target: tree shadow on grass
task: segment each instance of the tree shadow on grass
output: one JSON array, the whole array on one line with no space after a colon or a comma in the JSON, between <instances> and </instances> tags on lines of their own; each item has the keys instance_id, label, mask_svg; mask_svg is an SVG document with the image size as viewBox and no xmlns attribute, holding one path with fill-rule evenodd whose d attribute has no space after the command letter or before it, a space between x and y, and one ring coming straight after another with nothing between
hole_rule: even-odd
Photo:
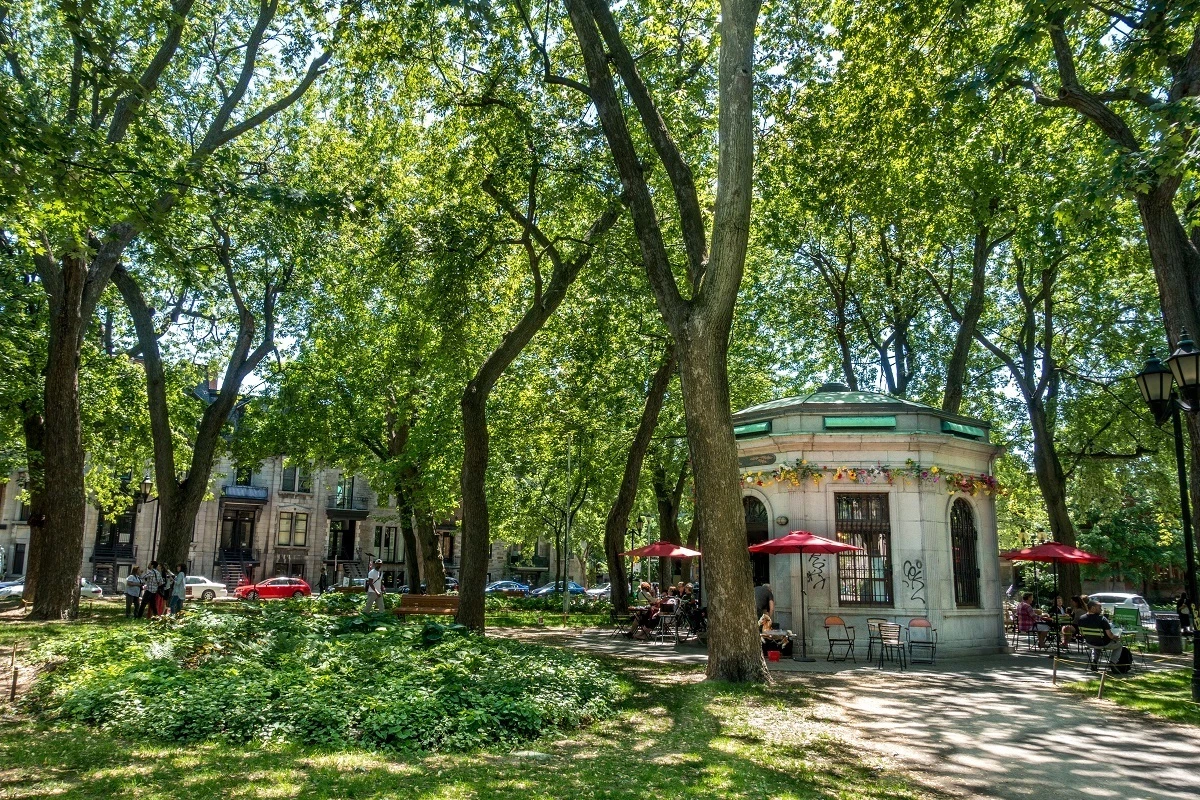
<instances>
[{"instance_id":1,"label":"tree shadow on grass","mask_svg":"<svg viewBox=\"0 0 1200 800\"><path fill-rule=\"evenodd\" d=\"M324 749L282 745L205 743L178 745L153 741L152 725L144 741L119 740L80 726L43 725L22 719L0 728L0 798L58 797L109 799L132 792L139 798L268 798L379 798L403 795L408 798L634 798L910 798L924 795L878 761L848 749L828 722L813 716L813 697L798 686L746 687L704 682L696 671L632 667L626 662L618 668L632 686L616 715L579 730L553 733L516 751L457 754L383 753L352 749Z\"/></svg>"}]
</instances>

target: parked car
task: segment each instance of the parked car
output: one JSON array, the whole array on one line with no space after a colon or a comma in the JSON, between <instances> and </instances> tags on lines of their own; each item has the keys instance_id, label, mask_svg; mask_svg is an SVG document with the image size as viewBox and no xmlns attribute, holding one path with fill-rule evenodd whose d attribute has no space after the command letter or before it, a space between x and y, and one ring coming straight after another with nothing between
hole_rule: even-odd
<instances>
[{"instance_id":1,"label":"parked car","mask_svg":"<svg viewBox=\"0 0 1200 800\"><path fill-rule=\"evenodd\" d=\"M186 599L198 599L207 601L219 598L226 598L230 595L225 585L214 581L206 577L198 575L188 575L186 581ZM118 593L124 594L126 582L126 576L122 576L117 582Z\"/></svg>"},{"instance_id":2,"label":"parked car","mask_svg":"<svg viewBox=\"0 0 1200 800\"><path fill-rule=\"evenodd\" d=\"M188 575L186 579L186 598L191 599L198 599L207 601L228 597L228 591L225 585L211 580L207 577L196 575Z\"/></svg>"},{"instance_id":3,"label":"parked car","mask_svg":"<svg viewBox=\"0 0 1200 800\"><path fill-rule=\"evenodd\" d=\"M80 578L80 593L81 599L99 599L103 596L103 592L101 588L95 584L81 577Z\"/></svg>"},{"instance_id":4,"label":"parked car","mask_svg":"<svg viewBox=\"0 0 1200 800\"><path fill-rule=\"evenodd\" d=\"M597 599L610 599L611 583L604 583L586 590L586 596Z\"/></svg>"},{"instance_id":5,"label":"parked car","mask_svg":"<svg viewBox=\"0 0 1200 800\"><path fill-rule=\"evenodd\" d=\"M1108 592L1100 592L1089 595L1090 600L1100 603L1104 611L1111 613L1114 607L1127 608L1135 608L1139 610L1140 617L1144 623L1152 618L1151 607L1141 595L1130 593Z\"/></svg>"},{"instance_id":6,"label":"parked car","mask_svg":"<svg viewBox=\"0 0 1200 800\"><path fill-rule=\"evenodd\" d=\"M528 595L530 588L529 586L514 580L502 580L493 582L487 585L484 590L485 594L499 593L504 592L519 592Z\"/></svg>"},{"instance_id":7,"label":"parked car","mask_svg":"<svg viewBox=\"0 0 1200 800\"><path fill-rule=\"evenodd\" d=\"M15 580L6 582L0 586L0 599L15 597L20 597L23 593L24 577Z\"/></svg>"},{"instance_id":8,"label":"parked car","mask_svg":"<svg viewBox=\"0 0 1200 800\"><path fill-rule=\"evenodd\" d=\"M548 595L554 593L561 593L562 589L562 582L551 582L531 591L530 596L538 597ZM584 594L586 590L580 585L573 581L569 581L568 584L570 594Z\"/></svg>"},{"instance_id":9,"label":"parked car","mask_svg":"<svg viewBox=\"0 0 1200 800\"><path fill-rule=\"evenodd\" d=\"M297 598L311 595L311 589L308 583L299 578L289 577L275 577L256 584L239 585L235 590L235 597L250 600L288 598Z\"/></svg>"},{"instance_id":10,"label":"parked car","mask_svg":"<svg viewBox=\"0 0 1200 800\"><path fill-rule=\"evenodd\" d=\"M456 593L459 589L459 581L452 577L446 577L444 581L445 589L446 593ZM395 589L390 589L386 591L393 591L397 593L405 594L410 593L411 589L408 585L403 585ZM423 582L420 586L420 593L426 593L427 589L427 585Z\"/></svg>"}]
</instances>

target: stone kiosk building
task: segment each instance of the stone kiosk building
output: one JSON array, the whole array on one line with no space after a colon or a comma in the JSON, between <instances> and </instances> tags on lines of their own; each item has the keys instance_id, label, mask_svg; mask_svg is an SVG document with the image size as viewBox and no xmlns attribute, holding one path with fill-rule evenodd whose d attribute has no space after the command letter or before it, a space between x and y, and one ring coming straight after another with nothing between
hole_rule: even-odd
<instances>
[{"instance_id":1,"label":"stone kiosk building","mask_svg":"<svg viewBox=\"0 0 1200 800\"><path fill-rule=\"evenodd\" d=\"M938 632L939 653L992 653L1003 647L1004 641L992 465L1001 449L990 443L987 424L884 394L851 391L841 384L827 384L807 396L781 399L742 410L734 415L749 544L801 530L861 546L865 552L842 555L752 556L756 584L769 580L776 600L776 617L783 627L800 632L800 591L805 586L811 652L824 655L824 617L836 614L855 629L858 656L866 653L868 617L906 624L913 617L927 617Z\"/></svg>"}]
</instances>

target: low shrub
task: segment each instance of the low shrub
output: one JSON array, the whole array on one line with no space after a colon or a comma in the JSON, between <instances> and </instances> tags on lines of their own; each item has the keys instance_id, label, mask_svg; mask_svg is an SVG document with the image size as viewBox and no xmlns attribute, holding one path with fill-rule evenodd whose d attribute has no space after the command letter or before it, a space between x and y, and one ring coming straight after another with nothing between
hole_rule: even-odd
<instances>
[{"instance_id":1,"label":"low shrub","mask_svg":"<svg viewBox=\"0 0 1200 800\"><path fill-rule=\"evenodd\" d=\"M561 612L563 607L563 597L561 591L538 597L512 597L497 595L485 595L485 611L540 611ZM611 603L606 598L592 598L585 595L572 595L570 605L572 612L592 614L607 614L611 608Z\"/></svg>"},{"instance_id":2,"label":"low shrub","mask_svg":"<svg viewBox=\"0 0 1200 800\"><path fill-rule=\"evenodd\" d=\"M124 626L45 645L43 669L24 702L27 708L45 718L79 722L128 737L154 736L183 742L215 738L229 741L278 740L327 745L353 744L382 749L458 750L513 745L537 737L549 729L574 727L609 714L624 689L615 675L595 661L571 652L469 634L457 626L401 625L389 614L338 616L316 612L321 605L340 606L342 600L323 600L304 603L275 603L220 612L198 611L140 626Z\"/></svg>"}]
</instances>

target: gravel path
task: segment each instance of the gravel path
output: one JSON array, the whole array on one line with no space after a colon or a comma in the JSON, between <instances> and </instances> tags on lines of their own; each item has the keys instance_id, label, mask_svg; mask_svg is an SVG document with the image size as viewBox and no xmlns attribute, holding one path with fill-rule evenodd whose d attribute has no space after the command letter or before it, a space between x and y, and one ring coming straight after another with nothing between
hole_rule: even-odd
<instances>
[{"instance_id":1,"label":"gravel path","mask_svg":"<svg viewBox=\"0 0 1200 800\"><path fill-rule=\"evenodd\" d=\"M1000 655L940 660L936 666L921 666L902 673L866 665L782 662L772 666L776 680L802 683L824 699L812 716L836 724L836 735L881 757L931 789L955 796L985 800L1076 800L1080 798L1111 798L1123 800L1197 800L1200 796L1200 728L1158 721L1103 701L1085 699L1054 689L1048 659L1034 654ZM634 642L595 633L527 629L516 636L660 664L697 665L706 661L703 649ZM1072 680L1091 675L1068 668L1060 671L1059 680Z\"/></svg>"}]
</instances>

